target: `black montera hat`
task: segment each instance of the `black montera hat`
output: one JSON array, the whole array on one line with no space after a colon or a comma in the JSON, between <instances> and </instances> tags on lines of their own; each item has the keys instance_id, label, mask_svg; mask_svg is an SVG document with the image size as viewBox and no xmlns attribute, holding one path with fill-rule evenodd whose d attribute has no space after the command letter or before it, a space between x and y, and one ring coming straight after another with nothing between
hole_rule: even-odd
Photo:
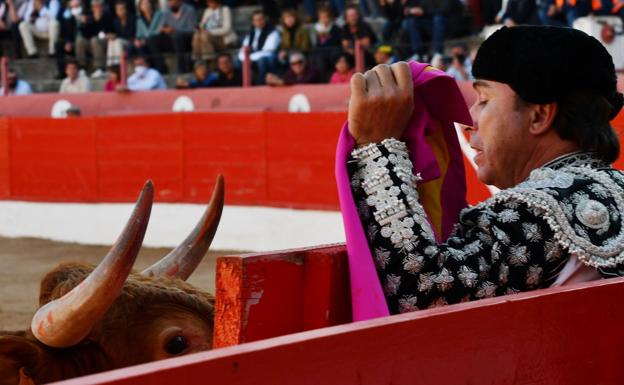
<instances>
[{"instance_id":1,"label":"black montera hat","mask_svg":"<svg viewBox=\"0 0 624 385\"><path fill-rule=\"evenodd\" d=\"M473 75L477 79L491 80L508 84L522 99L530 103L543 104L555 102L565 95L575 92L588 92L603 96L613 106L611 118L615 117L622 107L624 100L623 94L617 92L617 78L612 59L610 55L599 41L583 32L570 28L539 26L502 27L493 34L481 45L472 68Z\"/></svg>"}]
</instances>

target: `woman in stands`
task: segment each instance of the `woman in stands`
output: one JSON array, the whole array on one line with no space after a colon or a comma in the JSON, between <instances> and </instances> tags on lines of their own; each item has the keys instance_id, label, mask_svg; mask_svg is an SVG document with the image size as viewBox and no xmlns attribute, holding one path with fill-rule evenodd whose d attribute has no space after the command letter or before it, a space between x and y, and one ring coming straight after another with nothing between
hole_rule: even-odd
<instances>
[{"instance_id":1,"label":"woman in stands","mask_svg":"<svg viewBox=\"0 0 624 385\"><path fill-rule=\"evenodd\" d=\"M226 48L235 45L238 38L233 29L232 14L230 8L222 4L220 0L208 0L206 9L199 24L199 27L193 36L192 45L192 50L193 58L198 59L204 59L210 56L216 52L222 51Z\"/></svg>"}]
</instances>

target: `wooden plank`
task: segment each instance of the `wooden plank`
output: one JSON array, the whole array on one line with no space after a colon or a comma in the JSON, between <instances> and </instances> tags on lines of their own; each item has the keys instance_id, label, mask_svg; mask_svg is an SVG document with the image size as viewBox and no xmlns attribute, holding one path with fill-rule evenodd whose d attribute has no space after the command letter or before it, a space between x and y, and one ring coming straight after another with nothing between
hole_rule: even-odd
<instances>
[{"instance_id":1,"label":"wooden plank","mask_svg":"<svg viewBox=\"0 0 624 385\"><path fill-rule=\"evenodd\" d=\"M308 250L305 254L304 302L303 311L303 330L310 330L352 322L348 259L345 245L334 246Z\"/></svg>"},{"instance_id":2,"label":"wooden plank","mask_svg":"<svg viewBox=\"0 0 624 385\"><path fill-rule=\"evenodd\" d=\"M214 346L221 347L299 332L312 329L350 322L351 318L347 255L343 245L330 245L324 247L287 250L270 255L261 254L221 257L217 262L215 325Z\"/></svg>"},{"instance_id":3,"label":"wooden plank","mask_svg":"<svg viewBox=\"0 0 624 385\"><path fill-rule=\"evenodd\" d=\"M226 205L262 204L266 202L267 181L266 172L266 139L263 113L207 113L187 114L183 115L184 135L184 157L185 201L204 202L209 199L217 174L223 174L226 182Z\"/></svg>"},{"instance_id":4,"label":"wooden plank","mask_svg":"<svg viewBox=\"0 0 624 385\"><path fill-rule=\"evenodd\" d=\"M303 323L303 302L304 252L300 250L288 250L268 257L263 254L250 254L238 257L223 257L218 260L216 285L217 299L215 314L215 329L214 346L219 347L262 339L301 331Z\"/></svg>"},{"instance_id":5,"label":"wooden plank","mask_svg":"<svg viewBox=\"0 0 624 385\"><path fill-rule=\"evenodd\" d=\"M148 364L60 383L64 385L86 384L115 385L148 385L181 383L195 385L207 383L248 385L324 384L328 385L383 384L403 385L412 384L511 384L552 385L621 384L622 347L624 343L624 309L617 300L624 297L624 279L616 278L567 287L548 289L454 305L396 316L311 331Z\"/></svg>"},{"instance_id":6,"label":"wooden plank","mask_svg":"<svg viewBox=\"0 0 624 385\"><path fill-rule=\"evenodd\" d=\"M5 117L0 117L0 199L5 199L10 197L11 192L10 169L10 163L11 159L10 152L10 131L9 118Z\"/></svg>"},{"instance_id":7,"label":"wooden plank","mask_svg":"<svg viewBox=\"0 0 624 385\"><path fill-rule=\"evenodd\" d=\"M334 168L335 152L338 135L342 126L346 119L346 113L342 112L311 114L298 114L293 120L293 114L283 113L267 113L267 136L266 143L267 147L268 187L268 197L270 204L280 206L303 204L311 208L328 209L335 209L338 205L337 190L335 186Z\"/></svg>"},{"instance_id":8,"label":"wooden plank","mask_svg":"<svg viewBox=\"0 0 624 385\"><path fill-rule=\"evenodd\" d=\"M182 120L181 115L171 114L158 115L115 117L99 117L95 119L97 134L98 197L100 201L131 201L146 180L151 179L155 186L155 201L178 202L183 199L183 165Z\"/></svg>"},{"instance_id":9,"label":"wooden plank","mask_svg":"<svg viewBox=\"0 0 624 385\"><path fill-rule=\"evenodd\" d=\"M11 151L11 199L43 201L63 201L82 202L95 200L96 171L95 154L95 134L92 118L57 119L23 118L21 119L11 119L11 137L10 141Z\"/></svg>"}]
</instances>

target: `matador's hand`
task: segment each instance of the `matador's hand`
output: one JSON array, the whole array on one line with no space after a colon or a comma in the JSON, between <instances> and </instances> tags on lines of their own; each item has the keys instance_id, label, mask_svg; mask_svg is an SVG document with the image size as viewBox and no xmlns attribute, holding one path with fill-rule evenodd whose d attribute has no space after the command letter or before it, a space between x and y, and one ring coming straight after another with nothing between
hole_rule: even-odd
<instances>
[{"instance_id":1,"label":"matador's hand","mask_svg":"<svg viewBox=\"0 0 624 385\"><path fill-rule=\"evenodd\" d=\"M399 62L391 65L379 65L363 74L357 73L351 78L351 97L349 105L349 131L355 139L358 146L380 142L384 139L389 138L400 139L414 110L413 86L410 66L405 62Z\"/></svg>"}]
</instances>

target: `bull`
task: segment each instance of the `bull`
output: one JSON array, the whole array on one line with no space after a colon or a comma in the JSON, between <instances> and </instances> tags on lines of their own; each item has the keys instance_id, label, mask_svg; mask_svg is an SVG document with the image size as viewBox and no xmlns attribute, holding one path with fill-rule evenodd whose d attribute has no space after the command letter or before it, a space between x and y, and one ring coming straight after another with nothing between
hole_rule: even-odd
<instances>
[{"instance_id":1,"label":"bull","mask_svg":"<svg viewBox=\"0 0 624 385\"><path fill-rule=\"evenodd\" d=\"M0 332L0 385L33 385L56 381L210 349L212 344L214 297L185 282L200 262L208 249L217 229L224 202L224 179L219 176L206 211L197 225L184 241L156 264L139 273L131 270L142 244L153 202L153 184L148 180L140 194L130 218L116 242L97 267L74 263L64 263L47 273L40 284L39 307L33 318L29 330L14 332Z\"/></svg>"}]
</instances>

